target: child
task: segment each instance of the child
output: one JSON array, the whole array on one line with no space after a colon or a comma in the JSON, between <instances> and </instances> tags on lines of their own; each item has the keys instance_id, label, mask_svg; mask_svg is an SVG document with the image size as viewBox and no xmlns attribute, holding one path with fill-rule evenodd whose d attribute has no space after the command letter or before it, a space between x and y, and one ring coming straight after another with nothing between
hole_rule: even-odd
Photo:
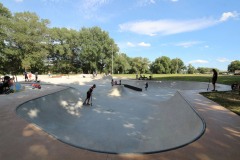
<instances>
[{"instance_id":1,"label":"child","mask_svg":"<svg viewBox=\"0 0 240 160\"><path fill-rule=\"evenodd\" d=\"M145 85L145 90L147 90L148 86L148 82L146 82Z\"/></svg>"},{"instance_id":2,"label":"child","mask_svg":"<svg viewBox=\"0 0 240 160\"><path fill-rule=\"evenodd\" d=\"M87 92L87 96L83 104L86 105L84 104L90 105L90 103L89 102L92 95L93 89L97 87L96 86L95 83ZM86 102L87 102L87 103L86 104Z\"/></svg>"}]
</instances>

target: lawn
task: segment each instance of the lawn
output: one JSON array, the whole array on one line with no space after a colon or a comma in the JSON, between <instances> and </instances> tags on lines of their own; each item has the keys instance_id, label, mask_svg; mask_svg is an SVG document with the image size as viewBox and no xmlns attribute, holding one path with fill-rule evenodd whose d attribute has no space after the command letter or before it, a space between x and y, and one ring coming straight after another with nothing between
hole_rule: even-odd
<instances>
[{"instance_id":1,"label":"lawn","mask_svg":"<svg viewBox=\"0 0 240 160\"><path fill-rule=\"evenodd\" d=\"M204 96L212 100L228 109L237 114L240 115L240 93L237 91L227 91L223 92L208 92L200 93ZM209 82L210 79L211 81L212 74L155 74L151 75L153 78L153 80L167 80L186 81L190 81L205 82ZM239 82L240 84L240 76L238 75L219 75L218 78L217 83L223 84L230 85L235 82ZM132 74L114 74L113 77L136 79L136 75ZM146 78L150 76L150 74L145 74Z\"/></svg>"},{"instance_id":2,"label":"lawn","mask_svg":"<svg viewBox=\"0 0 240 160\"><path fill-rule=\"evenodd\" d=\"M206 82L210 82L208 81L211 80L212 76L212 74L152 74L153 80L171 80L188 81ZM240 76L238 75L219 75L218 78L217 83L223 84L230 85L235 82L238 81L240 84ZM112 76L117 77L123 77L132 79L136 79L136 75L134 74L115 74ZM149 74L143 74L147 77L149 77L151 75Z\"/></svg>"},{"instance_id":3,"label":"lawn","mask_svg":"<svg viewBox=\"0 0 240 160\"><path fill-rule=\"evenodd\" d=\"M214 101L228 109L237 114L240 115L240 96L238 91L228 91L224 92L208 92L200 93L204 96Z\"/></svg>"}]
</instances>

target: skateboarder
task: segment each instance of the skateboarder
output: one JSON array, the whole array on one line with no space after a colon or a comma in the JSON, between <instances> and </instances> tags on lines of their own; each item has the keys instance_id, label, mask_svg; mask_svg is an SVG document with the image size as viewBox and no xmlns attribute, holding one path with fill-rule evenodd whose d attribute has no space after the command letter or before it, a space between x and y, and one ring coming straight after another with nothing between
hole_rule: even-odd
<instances>
[{"instance_id":1,"label":"skateboarder","mask_svg":"<svg viewBox=\"0 0 240 160\"><path fill-rule=\"evenodd\" d=\"M97 87L96 86L95 83L87 92L87 96L83 104L85 105L87 105L85 104L90 105L90 103L89 102L92 95L93 89ZM87 103L86 104L86 102L87 102Z\"/></svg>"}]
</instances>

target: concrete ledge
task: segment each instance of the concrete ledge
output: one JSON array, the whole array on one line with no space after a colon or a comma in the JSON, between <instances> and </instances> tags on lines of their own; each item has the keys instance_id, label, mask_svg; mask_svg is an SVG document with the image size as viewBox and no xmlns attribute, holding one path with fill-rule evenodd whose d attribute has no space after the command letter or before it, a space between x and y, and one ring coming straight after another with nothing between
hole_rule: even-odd
<instances>
[{"instance_id":1,"label":"concrete ledge","mask_svg":"<svg viewBox=\"0 0 240 160\"><path fill-rule=\"evenodd\" d=\"M140 88L126 84L123 84L125 88L126 87L132 89L136 91L142 91L142 88Z\"/></svg>"}]
</instances>

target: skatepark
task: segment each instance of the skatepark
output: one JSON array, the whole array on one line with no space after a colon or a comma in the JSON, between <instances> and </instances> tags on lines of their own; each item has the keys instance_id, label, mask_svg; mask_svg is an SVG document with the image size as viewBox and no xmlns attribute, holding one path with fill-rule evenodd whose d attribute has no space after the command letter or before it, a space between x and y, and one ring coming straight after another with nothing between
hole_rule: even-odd
<instances>
[{"instance_id":1,"label":"skatepark","mask_svg":"<svg viewBox=\"0 0 240 160\"><path fill-rule=\"evenodd\" d=\"M111 77L96 78L77 76L73 77L49 78L47 76L41 79L42 89L32 89L27 82L21 84L26 87L22 92L6 95L1 95L0 99L1 103L1 121L0 126L5 129L1 131L0 159L11 159L15 157L19 159L82 159L108 159L156 159L160 158L173 159L177 157L181 159L224 159L228 158L235 159L231 156L239 157L239 153L235 151L240 147L240 117L198 94L200 92L206 91L208 83L172 81L148 81L149 85L147 90L143 89L146 81L122 79L122 85L117 85L111 86ZM86 96L86 92L95 83L97 87L93 90L92 105L87 106L82 104ZM229 86L217 84L218 91L225 90L229 90ZM141 92L125 87L124 84L142 88ZM231 148L230 153L220 156L221 150L225 150Z\"/></svg>"}]
</instances>

